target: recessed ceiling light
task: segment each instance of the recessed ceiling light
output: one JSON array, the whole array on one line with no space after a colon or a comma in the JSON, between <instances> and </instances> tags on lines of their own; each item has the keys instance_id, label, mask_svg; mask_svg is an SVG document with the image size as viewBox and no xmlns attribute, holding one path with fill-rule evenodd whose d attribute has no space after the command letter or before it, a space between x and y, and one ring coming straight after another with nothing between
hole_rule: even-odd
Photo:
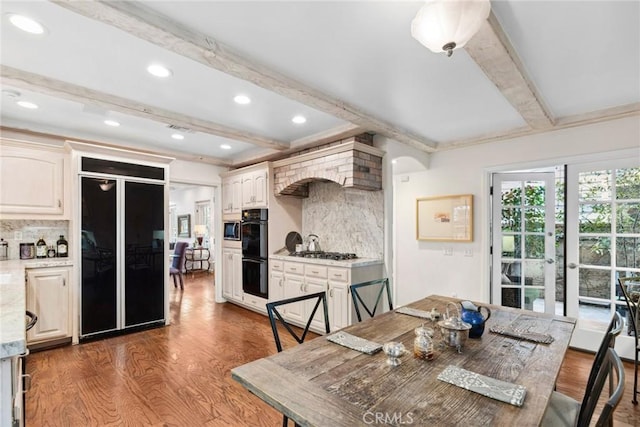
<instances>
[{"instance_id":1,"label":"recessed ceiling light","mask_svg":"<svg viewBox=\"0 0 640 427\"><path fill-rule=\"evenodd\" d=\"M251 99L248 96L244 95L238 95L234 97L234 102L236 102L238 104L244 105L249 104L251 103Z\"/></svg>"},{"instance_id":2,"label":"recessed ceiling light","mask_svg":"<svg viewBox=\"0 0 640 427\"><path fill-rule=\"evenodd\" d=\"M297 115L292 118L292 122L296 124L302 124L306 122L306 118L304 116L300 115Z\"/></svg>"},{"instance_id":3,"label":"recessed ceiling light","mask_svg":"<svg viewBox=\"0 0 640 427\"><path fill-rule=\"evenodd\" d=\"M176 133L175 133L171 135L172 138L178 140L183 140L185 137L183 135Z\"/></svg>"},{"instance_id":4,"label":"recessed ceiling light","mask_svg":"<svg viewBox=\"0 0 640 427\"><path fill-rule=\"evenodd\" d=\"M31 18L22 15L14 14L9 14L9 20L13 25L22 30L29 33L34 34L44 34L44 27L39 23Z\"/></svg>"},{"instance_id":5,"label":"recessed ceiling light","mask_svg":"<svg viewBox=\"0 0 640 427\"><path fill-rule=\"evenodd\" d=\"M18 101L17 104L18 105L24 108L29 109L37 109L38 107L38 105L34 103L27 101Z\"/></svg>"},{"instance_id":6,"label":"recessed ceiling light","mask_svg":"<svg viewBox=\"0 0 640 427\"><path fill-rule=\"evenodd\" d=\"M231 146L227 144L224 144L220 145L221 150L222 149L227 150L231 149Z\"/></svg>"},{"instance_id":7,"label":"recessed ceiling light","mask_svg":"<svg viewBox=\"0 0 640 427\"><path fill-rule=\"evenodd\" d=\"M116 127L120 126L120 123L114 120L112 120L106 119L108 120L104 120L104 123L109 126Z\"/></svg>"},{"instance_id":8,"label":"recessed ceiling light","mask_svg":"<svg viewBox=\"0 0 640 427\"><path fill-rule=\"evenodd\" d=\"M162 65L158 64L152 64L147 67L147 71L154 76L163 78L171 76L172 72L167 68Z\"/></svg>"}]
</instances>

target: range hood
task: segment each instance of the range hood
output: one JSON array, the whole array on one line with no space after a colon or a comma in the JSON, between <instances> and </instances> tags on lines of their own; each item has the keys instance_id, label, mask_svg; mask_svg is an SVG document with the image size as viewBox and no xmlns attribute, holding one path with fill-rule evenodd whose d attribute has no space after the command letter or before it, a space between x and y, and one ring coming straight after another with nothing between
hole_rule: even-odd
<instances>
[{"instance_id":1,"label":"range hood","mask_svg":"<svg viewBox=\"0 0 640 427\"><path fill-rule=\"evenodd\" d=\"M273 162L274 174L274 189L275 195L287 195L301 197L308 197L308 183L316 181L332 181L346 188L353 188L372 191L382 190L382 158L385 152L376 148L359 142L354 138L350 138L338 144Z\"/></svg>"}]
</instances>

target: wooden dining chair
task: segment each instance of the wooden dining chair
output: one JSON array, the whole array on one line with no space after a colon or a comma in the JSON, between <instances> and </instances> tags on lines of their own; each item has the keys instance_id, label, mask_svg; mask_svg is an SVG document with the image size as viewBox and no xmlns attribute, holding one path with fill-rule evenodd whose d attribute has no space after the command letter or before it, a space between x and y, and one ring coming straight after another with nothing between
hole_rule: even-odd
<instances>
[{"instance_id":1,"label":"wooden dining chair","mask_svg":"<svg viewBox=\"0 0 640 427\"><path fill-rule=\"evenodd\" d=\"M174 249L174 256L172 260L172 264L170 267L170 275L173 279L174 287L177 287L176 276L179 280L181 290L184 289L183 271L185 266L185 253L188 242L177 242Z\"/></svg>"},{"instance_id":2,"label":"wooden dining chair","mask_svg":"<svg viewBox=\"0 0 640 427\"><path fill-rule=\"evenodd\" d=\"M635 354L634 361L634 385L632 397L632 403L637 405L638 403L637 396L639 392L638 389L638 368L640 349L640 345L638 335L638 329L637 308L640 301L634 302L630 297L628 286L629 283L636 283L640 286L640 277L626 277L618 279L618 285L621 291L626 304L627 309L628 331L633 333Z\"/></svg>"},{"instance_id":3,"label":"wooden dining chair","mask_svg":"<svg viewBox=\"0 0 640 427\"><path fill-rule=\"evenodd\" d=\"M330 330L326 292L320 292L271 302L266 304L267 311L273 334L277 350L279 352L283 351L282 343L280 337L278 326L278 321L299 344L303 343L309 331L312 322L321 303L323 312L325 332L328 334ZM290 304L312 302L315 300L315 304L309 315L301 334L297 333L292 326L283 316L278 307L286 306ZM283 415L283 427L288 426L288 419L286 415Z\"/></svg>"},{"instance_id":4,"label":"wooden dining chair","mask_svg":"<svg viewBox=\"0 0 640 427\"><path fill-rule=\"evenodd\" d=\"M621 333L623 326L623 317L616 311L607 329L597 352L590 372L582 402L577 401L570 397L555 391L551 395L541 426L550 427L577 426L588 426L593 415L594 406L602 391L602 386L598 391L599 377L603 376L602 381L610 373L612 367L617 370L616 361L609 360L614 356L608 356L608 350L612 350L615 344L615 338ZM619 401L617 397L617 389L624 386L624 368L621 372L617 372L619 385L611 396L612 412ZM611 413L607 417L601 414L597 425L601 426L610 419ZM592 395L597 394L594 403ZM618 356L614 351L616 359L620 360Z\"/></svg>"},{"instance_id":5,"label":"wooden dining chair","mask_svg":"<svg viewBox=\"0 0 640 427\"><path fill-rule=\"evenodd\" d=\"M387 278L380 279L366 282L351 285L350 290L358 322L362 321L362 317L359 306L362 305L362 306L370 317L374 317L378 307L383 305L383 293L386 289L386 294L388 302L389 310L393 310L393 306L391 296L389 279ZM366 290L378 291L374 304L367 304L363 299Z\"/></svg>"}]
</instances>

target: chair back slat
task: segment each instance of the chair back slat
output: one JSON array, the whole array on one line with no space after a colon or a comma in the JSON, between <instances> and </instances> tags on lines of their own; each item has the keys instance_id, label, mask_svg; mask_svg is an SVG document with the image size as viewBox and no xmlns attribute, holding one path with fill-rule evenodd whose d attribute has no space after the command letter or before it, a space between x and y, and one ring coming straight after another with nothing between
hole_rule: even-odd
<instances>
[{"instance_id":1,"label":"chair back slat","mask_svg":"<svg viewBox=\"0 0 640 427\"><path fill-rule=\"evenodd\" d=\"M283 349L277 324L279 321L290 335L300 344L304 342L308 333L316 313L322 302L325 330L326 334L330 332L328 313L328 307L326 299L326 292L321 292L310 294L268 303L266 305L269 318L277 350L280 353ZM286 305L301 302L313 301L315 299L315 305L308 318L301 334L299 334L294 330L289 322L283 316L277 308Z\"/></svg>"},{"instance_id":2,"label":"chair back slat","mask_svg":"<svg viewBox=\"0 0 640 427\"><path fill-rule=\"evenodd\" d=\"M607 348L602 362L591 390L586 389L586 401L582 404L577 426L588 426L590 423L597 404L605 384L605 380L609 377L611 386L611 392L597 421L596 426L603 426L608 425L614 411L623 396L625 376L624 367L620 358L613 348ZM617 384L613 383L613 376L615 372Z\"/></svg>"},{"instance_id":3,"label":"chair back slat","mask_svg":"<svg viewBox=\"0 0 640 427\"><path fill-rule=\"evenodd\" d=\"M393 310L393 306L391 296L389 279L387 278L386 278L350 285L350 290L357 318L359 322L362 321L362 315L360 309L360 305L370 317L374 317L378 308L383 305L383 292L386 292L388 302L389 310ZM359 293L362 288L375 287L375 285L379 287L375 302L370 308Z\"/></svg>"}]
</instances>

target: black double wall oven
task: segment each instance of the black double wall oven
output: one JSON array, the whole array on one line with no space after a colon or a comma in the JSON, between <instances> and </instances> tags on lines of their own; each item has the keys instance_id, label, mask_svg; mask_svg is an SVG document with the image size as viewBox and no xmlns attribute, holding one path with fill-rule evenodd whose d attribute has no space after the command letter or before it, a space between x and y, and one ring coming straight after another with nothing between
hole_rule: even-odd
<instances>
[{"instance_id":1,"label":"black double wall oven","mask_svg":"<svg viewBox=\"0 0 640 427\"><path fill-rule=\"evenodd\" d=\"M268 297L268 210L265 209L242 210L241 231L243 292L267 299Z\"/></svg>"}]
</instances>

